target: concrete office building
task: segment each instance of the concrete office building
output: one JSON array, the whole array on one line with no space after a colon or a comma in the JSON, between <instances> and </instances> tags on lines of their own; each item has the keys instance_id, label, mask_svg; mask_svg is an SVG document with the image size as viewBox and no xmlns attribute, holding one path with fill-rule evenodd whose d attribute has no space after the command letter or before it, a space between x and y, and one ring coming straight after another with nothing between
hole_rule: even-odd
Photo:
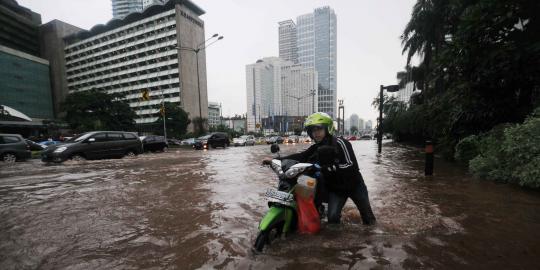
<instances>
[{"instance_id":1,"label":"concrete office building","mask_svg":"<svg viewBox=\"0 0 540 270\"><path fill-rule=\"evenodd\" d=\"M55 118L59 118L61 110L60 106L65 99L68 93L68 88L66 74L65 55L64 48L66 44L63 38L85 30L58 20L53 20L45 24L44 24L39 27L40 49L40 55L49 61L49 67L53 107Z\"/></svg>"},{"instance_id":2,"label":"concrete office building","mask_svg":"<svg viewBox=\"0 0 540 270\"><path fill-rule=\"evenodd\" d=\"M297 17L297 30L298 62L304 66L314 68L318 74L318 102L319 110L327 113L333 117L336 117L337 102L337 21L335 11L327 6L315 9L313 13L302 15Z\"/></svg>"},{"instance_id":3,"label":"concrete office building","mask_svg":"<svg viewBox=\"0 0 540 270\"><path fill-rule=\"evenodd\" d=\"M207 116L208 121L208 125L211 127L215 127L221 124L221 106L219 103L215 102L209 102L208 109L208 118Z\"/></svg>"},{"instance_id":4,"label":"concrete office building","mask_svg":"<svg viewBox=\"0 0 540 270\"><path fill-rule=\"evenodd\" d=\"M261 124L262 119L271 115L275 115L281 106L280 102L281 98L281 89L280 72L281 66L290 63L277 57L268 57L257 61L258 62L246 66L246 86L247 108L247 127L248 131L255 131L257 124Z\"/></svg>"},{"instance_id":5,"label":"concrete office building","mask_svg":"<svg viewBox=\"0 0 540 270\"><path fill-rule=\"evenodd\" d=\"M275 119L279 116L308 116L313 110L317 111L318 104L314 104L314 100L317 100L317 94L311 97L311 90L316 89L317 79L317 72L312 68L305 68L301 65L275 57L268 57L257 61L258 62L246 66L246 86L247 106L248 110L247 117L247 125L248 131L253 131L258 130L257 124L270 123L267 121L262 121L266 118L271 118Z\"/></svg>"},{"instance_id":6,"label":"concrete office building","mask_svg":"<svg viewBox=\"0 0 540 270\"><path fill-rule=\"evenodd\" d=\"M318 111L317 96L316 91L311 91L317 89L317 72L312 68L305 68L299 64L290 64L281 66L281 108L275 111L277 115L298 116L307 116L317 111Z\"/></svg>"},{"instance_id":7,"label":"concrete office building","mask_svg":"<svg viewBox=\"0 0 540 270\"><path fill-rule=\"evenodd\" d=\"M204 50L199 52L198 56L192 51L175 49L175 47L187 47L194 48L205 41L204 22L198 17L206 12L190 1L186 0L170 0L166 4L150 6L141 13L133 13L120 20L114 19L104 25L97 25L89 31L80 32L66 38L65 57L68 86L69 92L86 91L96 89L110 93L123 94L138 116L136 120L137 124L154 123L158 118L159 108L162 101L169 102L181 107L188 113L190 118L208 116L208 108L206 74L206 58ZM141 94L145 89L150 91L150 100L142 100Z\"/></svg>"},{"instance_id":8,"label":"concrete office building","mask_svg":"<svg viewBox=\"0 0 540 270\"><path fill-rule=\"evenodd\" d=\"M112 0L112 4L113 18L118 19L120 19L132 13L137 12L141 12L143 9L143 0Z\"/></svg>"},{"instance_id":9,"label":"concrete office building","mask_svg":"<svg viewBox=\"0 0 540 270\"><path fill-rule=\"evenodd\" d=\"M15 0L4 0L0 2L0 45L35 56L39 56L39 32L38 28L41 23L41 15L32 11L29 9L19 5Z\"/></svg>"},{"instance_id":10,"label":"concrete office building","mask_svg":"<svg viewBox=\"0 0 540 270\"><path fill-rule=\"evenodd\" d=\"M293 20L284 20L286 21L279 22L279 26L278 30L279 34L279 57L284 60L293 62L294 63L298 63L297 44L297 32L296 25Z\"/></svg>"}]
</instances>

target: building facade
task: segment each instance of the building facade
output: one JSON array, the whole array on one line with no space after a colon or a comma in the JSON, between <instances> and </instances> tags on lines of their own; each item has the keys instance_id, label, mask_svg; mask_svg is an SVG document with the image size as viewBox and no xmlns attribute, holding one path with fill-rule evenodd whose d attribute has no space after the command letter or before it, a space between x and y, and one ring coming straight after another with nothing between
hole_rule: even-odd
<instances>
[{"instance_id":1,"label":"building facade","mask_svg":"<svg viewBox=\"0 0 540 270\"><path fill-rule=\"evenodd\" d=\"M369 121L366 121L365 126L365 130L367 131L371 131L373 128L373 122L371 120L367 120Z\"/></svg>"},{"instance_id":2,"label":"building facade","mask_svg":"<svg viewBox=\"0 0 540 270\"><path fill-rule=\"evenodd\" d=\"M275 57L268 57L257 61L258 62L246 66L246 86L247 106L248 110L247 117L247 125L248 131L253 131L261 129L263 124L263 119L270 118L274 118L278 116L306 116L318 110L317 97L317 91L315 91L317 83L317 72L312 68L306 68L301 65Z\"/></svg>"},{"instance_id":3,"label":"building facade","mask_svg":"<svg viewBox=\"0 0 540 270\"><path fill-rule=\"evenodd\" d=\"M15 109L29 116L34 120L54 119L49 77L49 62L44 59L0 45L0 105L6 105Z\"/></svg>"},{"instance_id":4,"label":"building facade","mask_svg":"<svg viewBox=\"0 0 540 270\"><path fill-rule=\"evenodd\" d=\"M317 111L318 111L317 96L317 72L312 68L305 68L299 64L288 64L281 67L281 100L280 102L282 107L276 110L276 115L301 116L307 116Z\"/></svg>"},{"instance_id":5,"label":"building facade","mask_svg":"<svg viewBox=\"0 0 540 270\"><path fill-rule=\"evenodd\" d=\"M190 118L208 116L208 108L206 77L206 58L204 50L200 51L197 56L193 51L175 49L179 47L194 48L205 41L204 22L198 17L205 12L189 0L170 0L166 4L150 6L141 13L133 13L120 20L113 20L105 25L97 25L89 31L83 31L65 38L67 44L64 48L68 89L70 93L95 89L123 95L125 99L136 112L138 124L154 123L157 119L161 102L169 102L181 107L188 113ZM142 100L142 93L147 89L150 94L149 100Z\"/></svg>"},{"instance_id":6,"label":"building facade","mask_svg":"<svg viewBox=\"0 0 540 270\"><path fill-rule=\"evenodd\" d=\"M208 118L207 116L208 121L208 125L211 127L215 127L221 124L221 104L220 104L216 102L209 102L208 109Z\"/></svg>"},{"instance_id":7,"label":"building facade","mask_svg":"<svg viewBox=\"0 0 540 270\"><path fill-rule=\"evenodd\" d=\"M241 116L234 116L236 117L231 117L223 118L223 125L235 131L240 132L246 132L246 128L247 120L245 117Z\"/></svg>"},{"instance_id":8,"label":"building facade","mask_svg":"<svg viewBox=\"0 0 540 270\"><path fill-rule=\"evenodd\" d=\"M297 30L298 62L304 66L310 68L315 68L318 74L318 102L319 110L327 113L333 117L337 116L336 112L337 104L337 19L334 10L327 6L315 9L313 13L302 15L297 17Z\"/></svg>"},{"instance_id":9,"label":"building facade","mask_svg":"<svg viewBox=\"0 0 540 270\"><path fill-rule=\"evenodd\" d=\"M142 0L142 9L145 9L152 5L157 4L164 4L168 1L164 0Z\"/></svg>"},{"instance_id":10,"label":"building facade","mask_svg":"<svg viewBox=\"0 0 540 270\"><path fill-rule=\"evenodd\" d=\"M66 74L65 55L64 48L66 44L63 38L85 30L58 20L54 20L39 26L40 45L40 53L41 57L49 61L49 67L53 107L55 118L61 117L61 105L64 101L68 93L68 88Z\"/></svg>"},{"instance_id":11,"label":"building facade","mask_svg":"<svg viewBox=\"0 0 540 270\"><path fill-rule=\"evenodd\" d=\"M113 18L117 19L121 19L130 14L136 12L141 12L143 9L143 0L112 0L112 4Z\"/></svg>"},{"instance_id":12,"label":"building facade","mask_svg":"<svg viewBox=\"0 0 540 270\"><path fill-rule=\"evenodd\" d=\"M284 60L293 62L294 63L298 63L297 42L297 32L296 25L293 20L287 20L279 22L278 34L279 32L279 57Z\"/></svg>"},{"instance_id":13,"label":"building facade","mask_svg":"<svg viewBox=\"0 0 540 270\"><path fill-rule=\"evenodd\" d=\"M40 47L39 42L39 26L41 23L41 15L32 11L29 9L18 5L16 1L12 0L4 0L0 2L0 45L4 46L35 56L39 56L39 51Z\"/></svg>"}]
</instances>

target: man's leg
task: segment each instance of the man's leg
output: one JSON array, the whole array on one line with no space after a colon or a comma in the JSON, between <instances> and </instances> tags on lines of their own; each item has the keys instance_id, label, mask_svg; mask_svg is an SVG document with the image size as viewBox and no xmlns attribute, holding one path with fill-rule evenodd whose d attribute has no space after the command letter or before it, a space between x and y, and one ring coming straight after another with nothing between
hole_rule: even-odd
<instances>
[{"instance_id":1,"label":"man's leg","mask_svg":"<svg viewBox=\"0 0 540 270\"><path fill-rule=\"evenodd\" d=\"M357 207L361 215L362 220L364 225L372 225L376 223L376 219L371 208L367 188L362 178L361 183L356 184L353 191L351 192L350 197L353 201Z\"/></svg>"},{"instance_id":2,"label":"man's leg","mask_svg":"<svg viewBox=\"0 0 540 270\"><path fill-rule=\"evenodd\" d=\"M339 224L340 222L341 216L341 212L345 204L348 197L340 195L330 191L328 194L328 223L332 223Z\"/></svg>"}]
</instances>

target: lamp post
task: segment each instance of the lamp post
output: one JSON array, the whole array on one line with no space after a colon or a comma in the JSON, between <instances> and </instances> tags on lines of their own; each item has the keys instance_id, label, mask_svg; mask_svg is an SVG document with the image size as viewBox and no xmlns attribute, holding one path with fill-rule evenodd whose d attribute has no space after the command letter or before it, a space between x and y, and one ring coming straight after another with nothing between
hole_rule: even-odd
<instances>
[{"instance_id":1,"label":"lamp post","mask_svg":"<svg viewBox=\"0 0 540 270\"><path fill-rule=\"evenodd\" d=\"M380 85L379 107L379 111L378 132L377 136L378 148L378 153L380 154L382 150L382 143L383 123L383 112L384 98L383 93L385 89L389 92L396 92L400 89L399 85L390 85L386 86Z\"/></svg>"},{"instance_id":2,"label":"lamp post","mask_svg":"<svg viewBox=\"0 0 540 270\"><path fill-rule=\"evenodd\" d=\"M170 46L175 49L180 50L184 50L194 52L196 56L197 79L198 98L199 108L199 116L202 120L202 112L201 97L200 84L199 59L198 55L200 51L204 50L216 42L224 38L223 36L219 36L218 34L214 34L214 35L198 45L194 48L181 46L180 47ZM205 44L210 40L215 38L218 38L206 46Z\"/></svg>"}]
</instances>

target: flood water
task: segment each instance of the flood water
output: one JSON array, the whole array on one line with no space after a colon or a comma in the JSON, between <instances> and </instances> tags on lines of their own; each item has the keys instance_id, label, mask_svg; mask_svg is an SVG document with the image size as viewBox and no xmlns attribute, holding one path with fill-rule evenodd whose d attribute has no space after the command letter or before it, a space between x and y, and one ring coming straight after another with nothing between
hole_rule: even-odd
<instances>
[{"instance_id":1,"label":"flood water","mask_svg":"<svg viewBox=\"0 0 540 270\"><path fill-rule=\"evenodd\" d=\"M311 269L540 269L540 192L528 191L517 187L479 180L469 176L463 168L436 159L434 177L423 177L423 157L419 149L386 142L381 156L376 155L375 141L354 141L353 146L368 189L378 224L370 227L362 226L359 214L350 200L345 207L341 226L326 226L324 221L322 231L316 235L295 235L275 242L261 254L252 254L251 248L257 233L258 223L268 209L264 195L265 190L276 185L276 178L270 169L259 165L261 158L270 155L269 147L261 146L195 151L188 149L171 150L167 153L146 154L133 158L93 161L69 162L59 165L46 165L36 160L0 167L0 269ZM282 153L292 153L308 146L304 145L282 145Z\"/></svg>"}]
</instances>

